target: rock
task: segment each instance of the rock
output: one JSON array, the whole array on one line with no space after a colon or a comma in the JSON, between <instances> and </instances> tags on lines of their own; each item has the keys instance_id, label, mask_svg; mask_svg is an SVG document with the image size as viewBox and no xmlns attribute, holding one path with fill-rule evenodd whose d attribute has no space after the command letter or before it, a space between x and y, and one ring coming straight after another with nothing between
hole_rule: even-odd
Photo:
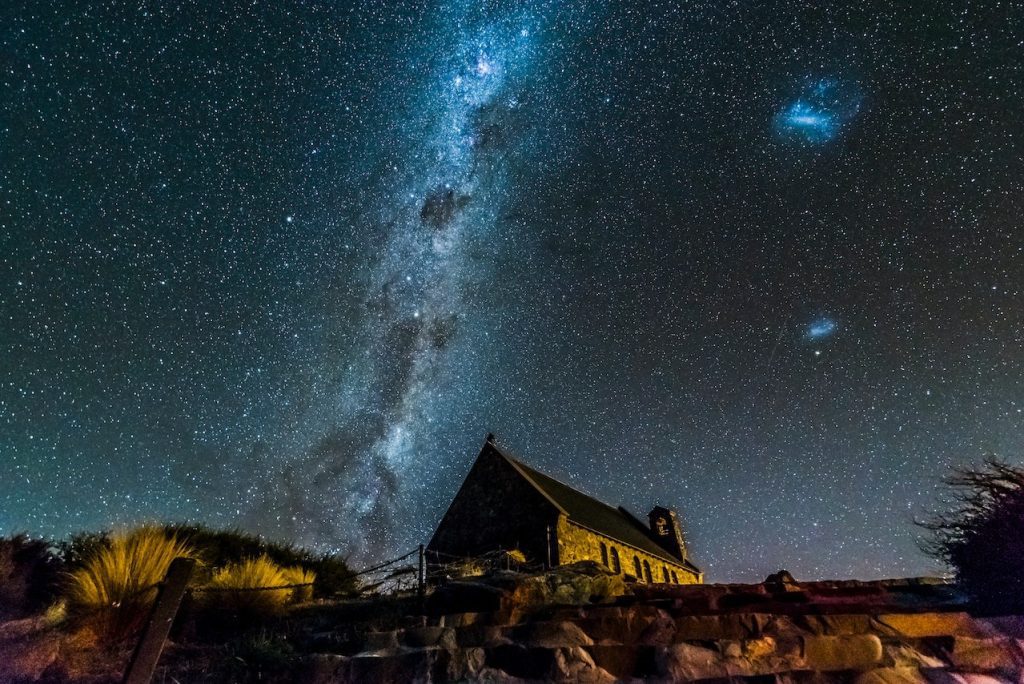
<instances>
[{"instance_id":1,"label":"rock","mask_svg":"<svg viewBox=\"0 0 1024 684\"><path fill-rule=\"evenodd\" d=\"M457 648L454 629L445 627L423 627L404 630L398 634L398 638L401 645L413 648L442 648L450 650Z\"/></svg>"},{"instance_id":2,"label":"rock","mask_svg":"<svg viewBox=\"0 0 1024 684\"><path fill-rule=\"evenodd\" d=\"M882 641L886 660L896 668L941 668L947 665L946 661L934 655L933 649L918 648L906 643L889 643ZM946 649L938 649L944 653Z\"/></svg>"},{"instance_id":3,"label":"rock","mask_svg":"<svg viewBox=\"0 0 1024 684\"><path fill-rule=\"evenodd\" d=\"M505 605L513 621L542 606L563 605L580 605L612 601L618 597L626 595L629 591L621 577L590 561L563 567L538 575L521 578L510 590Z\"/></svg>"},{"instance_id":4,"label":"rock","mask_svg":"<svg viewBox=\"0 0 1024 684\"><path fill-rule=\"evenodd\" d=\"M851 635L847 636L804 636L802 657L807 669L827 672L841 670L865 670L876 666L882 662L883 652L881 641L874 635Z\"/></svg>"},{"instance_id":5,"label":"rock","mask_svg":"<svg viewBox=\"0 0 1024 684\"><path fill-rule=\"evenodd\" d=\"M611 675L597 666L588 652L584 648L576 647L555 649L555 658L553 679L557 681L608 683L615 681Z\"/></svg>"},{"instance_id":6,"label":"rock","mask_svg":"<svg viewBox=\"0 0 1024 684\"><path fill-rule=\"evenodd\" d=\"M461 648L474 647L482 647L504 645L512 643L508 633L508 628L491 625L474 625L456 630L456 641Z\"/></svg>"},{"instance_id":7,"label":"rock","mask_svg":"<svg viewBox=\"0 0 1024 684\"><path fill-rule=\"evenodd\" d=\"M928 680L918 668L910 667L894 667L873 669L862 673L854 680L854 684L929 684Z\"/></svg>"},{"instance_id":8,"label":"rock","mask_svg":"<svg viewBox=\"0 0 1024 684\"><path fill-rule=\"evenodd\" d=\"M835 636L871 633L872 624L870 616L865 614L833 614L831 615L796 615L789 618L796 627L813 635L828 635Z\"/></svg>"},{"instance_id":9,"label":"rock","mask_svg":"<svg viewBox=\"0 0 1024 684\"><path fill-rule=\"evenodd\" d=\"M676 621L665 611L659 610L653 621L648 624L639 635L639 643L646 645L668 646L675 641L676 631Z\"/></svg>"},{"instance_id":10,"label":"rock","mask_svg":"<svg viewBox=\"0 0 1024 684\"><path fill-rule=\"evenodd\" d=\"M666 677L673 681L685 681L703 679L730 678L733 674L727 666L724 658L715 650L692 644L680 643L663 650L655 657L660 676Z\"/></svg>"},{"instance_id":11,"label":"rock","mask_svg":"<svg viewBox=\"0 0 1024 684\"><path fill-rule=\"evenodd\" d=\"M753 613L738 613L712 616L692 616L675 618L676 630L675 637L676 641L708 640L740 640L760 636L771 619L768 615Z\"/></svg>"},{"instance_id":12,"label":"rock","mask_svg":"<svg viewBox=\"0 0 1024 684\"><path fill-rule=\"evenodd\" d=\"M799 584L787 570L780 570L770 575L765 579L764 583L766 590L772 593L781 593L802 591Z\"/></svg>"},{"instance_id":13,"label":"rock","mask_svg":"<svg viewBox=\"0 0 1024 684\"><path fill-rule=\"evenodd\" d=\"M968 636L980 638L994 636L988 626L981 622L975 622L967 613L957 612L955 613L896 613L882 614L875 617L873 627L880 634L917 638L939 636Z\"/></svg>"},{"instance_id":14,"label":"rock","mask_svg":"<svg viewBox=\"0 0 1024 684\"><path fill-rule=\"evenodd\" d=\"M959 670L966 672L983 673L998 673L1010 677L1024 673L1024 655L1013 640L1002 638L979 639L968 637L956 637L953 642L953 647L949 656L952 665Z\"/></svg>"},{"instance_id":15,"label":"rock","mask_svg":"<svg viewBox=\"0 0 1024 684\"><path fill-rule=\"evenodd\" d=\"M454 581L436 589L427 599L426 608L428 614L437 616L458 613L474 613L499 611L503 606L503 602L507 600L508 594L504 589L481 582L461 581Z\"/></svg>"},{"instance_id":16,"label":"rock","mask_svg":"<svg viewBox=\"0 0 1024 684\"><path fill-rule=\"evenodd\" d=\"M515 640L528 646L537 646L549 648L574 647L594 645L594 641L577 625L571 622L565 621L563 622L543 622L527 625L517 631Z\"/></svg>"},{"instance_id":17,"label":"rock","mask_svg":"<svg viewBox=\"0 0 1024 684\"><path fill-rule=\"evenodd\" d=\"M653 678L656 673L655 655L658 649L650 646L616 645L594 645L586 648L596 665L604 671L619 679L640 678Z\"/></svg>"},{"instance_id":18,"label":"rock","mask_svg":"<svg viewBox=\"0 0 1024 684\"><path fill-rule=\"evenodd\" d=\"M775 639L769 636L765 636L758 638L745 640L741 642L741 652L743 657L754 659L766 658L777 653L777 645Z\"/></svg>"},{"instance_id":19,"label":"rock","mask_svg":"<svg viewBox=\"0 0 1024 684\"><path fill-rule=\"evenodd\" d=\"M370 632L365 635L362 651L366 654L384 652L394 652L398 650L398 640L396 631L389 631L385 632Z\"/></svg>"},{"instance_id":20,"label":"rock","mask_svg":"<svg viewBox=\"0 0 1024 684\"><path fill-rule=\"evenodd\" d=\"M498 671L513 677L536 680L550 680L556 669L555 650L546 648L531 648L517 644L504 645L485 649L485 668Z\"/></svg>"},{"instance_id":21,"label":"rock","mask_svg":"<svg viewBox=\"0 0 1024 684\"><path fill-rule=\"evenodd\" d=\"M323 684L348 681L348 663L350 659L343 656L331 654L313 654L303 659L301 666L303 670L300 676L301 680L310 684Z\"/></svg>"}]
</instances>

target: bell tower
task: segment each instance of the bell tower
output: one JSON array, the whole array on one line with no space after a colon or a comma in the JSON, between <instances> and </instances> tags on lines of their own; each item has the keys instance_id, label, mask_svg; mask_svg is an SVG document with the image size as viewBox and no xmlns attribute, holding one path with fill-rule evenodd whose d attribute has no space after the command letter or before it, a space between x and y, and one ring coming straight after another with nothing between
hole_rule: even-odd
<instances>
[{"instance_id":1,"label":"bell tower","mask_svg":"<svg viewBox=\"0 0 1024 684\"><path fill-rule=\"evenodd\" d=\"M652 536L665 550L681 560L686 560L687 554L685 542L677 515L674 511L661 506L655 506L648 515Z\"/></svg>"}]
</instances>

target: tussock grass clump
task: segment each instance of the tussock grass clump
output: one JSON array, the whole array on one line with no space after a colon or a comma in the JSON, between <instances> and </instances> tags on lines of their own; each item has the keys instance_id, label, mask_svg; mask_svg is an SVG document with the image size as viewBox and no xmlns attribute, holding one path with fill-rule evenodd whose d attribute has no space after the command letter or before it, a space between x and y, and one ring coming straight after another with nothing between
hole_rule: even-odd
<instances>
[{"instance_id":1,"label":"tussock grass clump","mask_svg":"<svg viewBox=\"0 0 1024 684\"><path fill-rule=\"evenodd\" d=\"M313 596L313 585L316 580L316 573L301 566L293 566L283 569L283 573L287 584L294 585L309 585L307 586L299 586L292 589L291 600L296 603L301 603L311 600Z\"/></svg>"},{"instance_id":2,"label":"tussock grass clump","mask_svg":"<svg viewBox=\"0 0 1024 684\"><path fill-rule=\"evenodd\" d=\"M291 584L287 572L265 555L226 565L214 573L205 593L205 600L208 607L252 619L266 618L282 614L292 595L292 589L273 589L273 587L282 587Z\"/></svg>"},{"instance_id":3,"label":"tussock grass clump","mask_svg":"<svg viewBox=\"0 0 1024 684\"><path fill-rule=\"evenodd\" d=\"M106 637L119 637L140 622L156 594L155 585L163 580L172 561L177 557L193 557L194 551L192 547L157 526L143 526L133 530L114 533L92 548L69 574L66 595L70 614L94 620Z\"/></svg>"},{"instance_id":4,"label":"tussock grass clump","mask_svg":"<svg viewBox=\"0 0 1024 684\"><path fill-rule=\"evenodd\" d=\"M240 563L247 559L265 556L282 568L300 566L315 574L314 594L319 597L337 597L354 593L357 587L356 578L343 557L331 553L319 554L289 543L270 540L238 529L215 529L204 525L175 523L165 525L166 530L173 533L200 551L203 560L209 567L223 567L227 565Z\"/></svg>"}]
</instances>

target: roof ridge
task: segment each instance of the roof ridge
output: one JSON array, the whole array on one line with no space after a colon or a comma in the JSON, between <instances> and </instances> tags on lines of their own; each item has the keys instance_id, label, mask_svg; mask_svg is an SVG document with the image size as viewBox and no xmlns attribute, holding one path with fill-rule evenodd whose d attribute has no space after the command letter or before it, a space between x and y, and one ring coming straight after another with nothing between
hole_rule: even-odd
<instances>
[{"instance_id":1,"label":"roof ridge","mask_svg":"<svg viewBox=\"0 0 1024 684\"><path fill-rule=\"evenodd\" d=\"M534 480L527 471L535 471L517 459L507 453L491 439L488 439L486 444L492 447L496 453L512 465L515 470L538 492L562 513L568 516L569 512Z\"/></svg>"},{"instance_id":2,"label":"roof ridge","mask_svg":"<svg viewBox=\"0 0 1024 684\"><path fill-rule=\"evenodd\" d=\"M540 471L522 462L518 462L519 465L537 474L547 478L565 487L582 496L586 497L616 513L624 511L633 519L638 519L621 506L614 506L603 501L599 498L546 473Z\"/></svg>"}]
</instances>

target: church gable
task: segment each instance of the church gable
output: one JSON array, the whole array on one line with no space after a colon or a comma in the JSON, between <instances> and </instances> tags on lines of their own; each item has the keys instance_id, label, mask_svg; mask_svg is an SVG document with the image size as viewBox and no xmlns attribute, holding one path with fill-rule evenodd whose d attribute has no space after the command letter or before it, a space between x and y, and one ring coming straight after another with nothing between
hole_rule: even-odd
<instances>
[{"instance_id":1,"label":"church gable","mask_svg":"<svg viewBox=\"0 0 1024 684\"><path fill-rule=\"evenodd\" d=\"M502 549L519 549L533 562L544 562L548 555L547 529L556 523L559 511L555 505L522 476L521 472L488 439L427 547L427 551L454 556L476 556Z\"/></svg>"}]
</instances>

